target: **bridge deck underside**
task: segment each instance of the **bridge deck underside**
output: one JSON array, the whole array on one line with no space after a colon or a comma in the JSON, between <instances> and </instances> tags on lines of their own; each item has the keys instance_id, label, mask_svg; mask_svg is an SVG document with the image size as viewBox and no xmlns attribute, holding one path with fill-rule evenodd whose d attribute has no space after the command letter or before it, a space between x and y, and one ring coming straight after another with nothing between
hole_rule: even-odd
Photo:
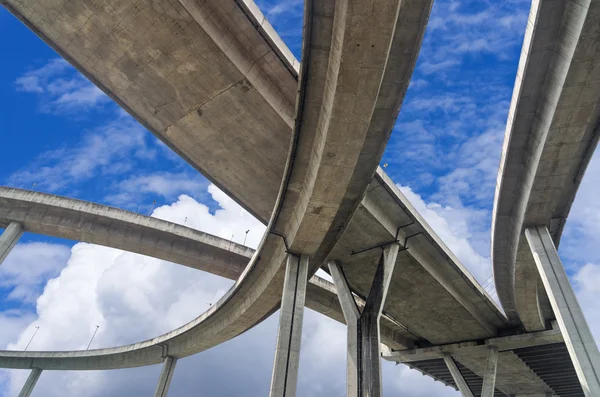
<instances>
[{"instance_id":1,"label":"bridge deck underside","mask_svg":"<svg viewBox=\"0 0 600 397\"><path fill-rule=\"evenodd\" d=\"M565 344L563 343L554 344L531 347L514 350L514 353L538 375L554 392L557 396L564 397L585 397L577 376Z\"/></svg>"},{"instance_id":2,"label":"bridge deck underside","mask_svg":"<svg viewBox=\"0 0 600 397\"><path fill-rule=\"evenodd\" d=\"M453 388L457 389L457 386L450 372L443 359L436 359L412 362L408 365L412 368L416 369ZM481 377L471 371L459 362L456 362L458 368L475 397L480 397L482 392L483 380ZM509 396L497 389L496 389L493 397L509 397Z\"/></svg>"}]
</instances>

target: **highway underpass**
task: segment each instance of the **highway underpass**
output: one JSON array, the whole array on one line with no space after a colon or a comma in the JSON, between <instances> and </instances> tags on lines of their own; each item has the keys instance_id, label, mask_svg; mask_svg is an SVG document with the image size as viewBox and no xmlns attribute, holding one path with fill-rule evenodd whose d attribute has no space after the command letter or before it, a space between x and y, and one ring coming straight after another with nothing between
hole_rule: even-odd
<instances>
[{"instance_id":1,"label":"highway underpass","mask_svg":"<svg viewBox=\"0 0 600 397\"><path fill-rule=\"evenodd\" d=\"M597 143L600 97L597 53L589 48L600 41L600 1L533 1L509 115L496 195L492 237L493 272L502 307L492 300L378 166L408 87L433 2L380 0L365 18L361 1L306 0L302 63L298 63L252 0L183 0L166 3L147 1L102 2L61 0L50 3L22 0L2 0L2 4L156 136L268 227L257 251L182 226L91 203L10 188L0 188L0 226L7 228L0 239L0 258L4 258L24 231L90 242L156 257L236 280L230 291L206 312L180 328L147 341L108 349L62 352L0 352L0 367L33 369L21 395L29 396L42 370L83 370L121 368L165 363L156 395L165 397L176 360L203 351L239 335L281 309L270 396L295 396L303 305L348 325L348 396L381 396L380 357L409 365L469 396L600 396L598 350L572 292L555 249L589 158ZM332 273L334 285L313 275L319 267Z\"/></svg>"}]
</instances>

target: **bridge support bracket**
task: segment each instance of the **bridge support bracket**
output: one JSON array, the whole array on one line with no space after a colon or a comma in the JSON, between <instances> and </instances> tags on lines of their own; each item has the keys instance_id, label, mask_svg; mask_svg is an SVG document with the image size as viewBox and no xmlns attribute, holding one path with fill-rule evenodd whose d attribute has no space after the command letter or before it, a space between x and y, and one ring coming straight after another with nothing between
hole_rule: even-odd
<instances>
[{"instance_id":1,"label":"bridge support bracket","mask_svg":"<svg viewBox=\"0 0 600 397\"><path fill-rule=\"evenodd\" d=\"M166 356L163 365L159 379L154 396L157 397L166 397L168 392L173 375L177 359L171 356Z\"/></svg>"},{"instance_id":2,"label":"bridge support bracket","mask_svg":"<svg viewBox=\"0 0 600 397\"><path fill-rule=\"evenodd\" d=\"M397 242L386 247L383 251L367 298L361 314L353 296L342 268L334 261L329 262L328 266L336 288L348 330L347 349L347 397L382 397L380 330L380 320L400 246Z\"/></svg>"}]
</instances>

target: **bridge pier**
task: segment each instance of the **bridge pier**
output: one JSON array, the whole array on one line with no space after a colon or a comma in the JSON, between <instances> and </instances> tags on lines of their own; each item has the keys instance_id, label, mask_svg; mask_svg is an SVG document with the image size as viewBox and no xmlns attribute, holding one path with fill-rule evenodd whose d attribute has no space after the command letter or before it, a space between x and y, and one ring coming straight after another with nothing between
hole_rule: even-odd
<instances>
[{"instance_id":1,"label":"bridge pier","mask_svg":"<svg viewBox=\"0 0 600 397\"><path fill-rule=\"evenodd\" d=\"M302 329L306 290L308 279L308 266L309 258L303 255L299 257L290 254L287 258L284 283L281 303L278 334L270 391L270 397L294 397L296 393Z\"/></svg>"},{"instance_id":2,"label":"bridge pier","mask_svg":"<svg viewBox=\"0 0 600 397\"><path fill-rule=\"evenodd\" d=\"M483 381L483 385L482 390L481 397L494 397L497 368L499 352L497 346L490 346L488 350L488 356Z\"/></svg>"},{"instance_id":3,"label":"bridge pier","mask_svg":"<svg viewBox=\"0 0 600 397\"><path fill-rule=\"evenodd\" d=\"M24 385L21 391L18 396L19 397L29 397L31 394L41 374L42 370L39 368L33 368Z\"/></svg>"},{"instance_id":4,"label":"bridge pier","mask_svg":"<svg viewBox=\"0 0 600 397\"><path fill-rule=\"evenodd\" d=\"M560 259L548 229L544 225L525 229L525 235L534 257L535 262L553 310L578 377L586 397L600 396L600 353L576 297Z\"/></svg>"},{"instance_id":5,"label":"bridge pier","mask_svg":"<svg viewBox=\"0 0 600 397\"><path fill-rule=\"evenodd\" d=\"M154 397L165 397L167 396L170 385L174 371L177 359L171 356L167 356L164 361L163 366L155 392Z\"/></svg>"},{"instance_id":6,"label":"bridge pier","mask_svg":"<svg viewBox=\"0 0 600 397\"><path fill-rule=\"evenodd\" d=\"M456 363L450 354L445 353L443 356L444 361L450 372L457 386L463 397L474 397L474 395L470 389L466 381L457 366Z\"/></svg>"},{"instance_id":7,"label":"bridge pier","mask_svg":"<svg viewBox=\"0 0 600 397\"><path fill-rule=\"evenodd\" d=\"M9 225L0 236L0 265L2 263L16 244L23 233L24 229L23 225L17 222L11 222Z\"/></svg>"},{"instance_id":8,"label":"bridge pier","mask_svg":"<svg viewBox=\"0 0 600 397\"><path fill-rule=\"evenodd\" d=\"M368 297L362 312L359 311L343 271L338 264L332 261L328 264L338 295L347 326L348 333L347 348L347 397L382 397L380 334L380 327L379 323L400 246L396 243L385 248L381 256Z\"/></svg>"}]
</instances>

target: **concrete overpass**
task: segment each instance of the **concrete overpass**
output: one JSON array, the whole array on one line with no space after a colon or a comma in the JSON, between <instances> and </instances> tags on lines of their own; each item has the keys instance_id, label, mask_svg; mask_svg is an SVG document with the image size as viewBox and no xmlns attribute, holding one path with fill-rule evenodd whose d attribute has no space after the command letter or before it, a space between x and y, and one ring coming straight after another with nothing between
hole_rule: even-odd
<instances>
[{"instance_id":1,"label":"concrete overpass","mask_svg":"<svg viewBox=\"0 0 600 397\"><path fill-rule=\"evenodd\" d=\"M600 41L599 19L600 15L600 1L539 1L532 4L510 109L497 184L493 217L492 252L494 276L499 298L511 323L530 331L548 330L552 321L556 319L567 343L568 350L586 395L600 395L600 378L597 372L600 365L600 355L573 292L556 250L575 195L598 141L600 118L600 53L594 49Z\"/></svg>"},{"instance_id":2,"label":"concrete overpass","mask_svg":"<svg viewBox=\"0 0 600 397\"><path fill-rule=\"evenodd\" d=\"M155 2L151 1L94 2L66 0L40 4L29 0L3 0L4 5L146 127L268 226L262 243L229 292L207 312L177 330L139 344L87 352L0 352L1 366L35 369L24 389L30 391L41 369L105 369L165 362L156 395L164 397L177 358L200 352L242 333L282 307L271 391L272 396L294 396L304 300L321 304L319 311L349 323L348 395L380 395L378 326L382 312L382 340L396 352L385 352L387 359L405 362L404 356L416 357L426 349L441 350L443 371L436 360L411 360L411 365L461 390L467 397L480 382L482 395L576 395L580 389L560 389L561 385L550 386L553 375L532 369L539 363L520 349L550 346L557 352L565 346L554 329L526 334L509 310L507 319L383 173L375 170L401 104L412 73L431 6L431 0L394 1L381 0L372 8L362 1L306 1L303 61L301 68L251 0ZM321 266L331 269L336 284L337 302L326 283L307 283L307 279ZM198 245L206 259L226 253L218 241L209 240ZM232 274L237 265L223 263L214 270ZM13 227L8 234L6 247L12 246L19 231ZM457 351L455 346L484 345L484 349ZM131 235L131 246L144 247L143 241ZM565 361L561 370L575 371L570 361Z\"/></svg>"},{"instance_id":3,"label":"concrete overpass","mask_svg":"<svg viewBox=\"0 0 600 397\"><path fill-rule=\"evenodd\" d=\"M381 249L391 242L399 241L405 248L397 255L396 270L390 280L390 294L385 303L381 323L381 340L388 348L384 354L385 359L406 363L451 386L457 386L448 373L440 373L437 367L431 368L431 355L421 356L423 352L436 351L452 354L460 364L474 375L469 381L476 391L477 379L482 380L485 373L487 344L503 343L498 362L497 392L510 396L517 392L547 392L551 390L544 380L532 372L513 351L521 347L562 345L562 335L556 331L527 334L511 331L507 326L508 321L487 294L445 246L380 168L369 185L366 195L332 255L346 274L359 307L363 309L369 279L373 277ZM239 258L232 263L241 263L251 255L251 249L182 226L117 209L71 199L3 187L0 191L0 224L4 226L16 221L24 226L24 230L111 246L172 261L216 274L232 275L238 267L227 263L228 258ZM70 369L107 369L148 363L134 354L141 347L154 345L158 354L165 347L164 339L159 338L126 347L127 354L118 349L104 349L87 352L0 352L0 365L17 368ZM345 322L335 288L331 283L313 276L307 286L306 306L341 322ZM157 242L149 237L170 229L170 235L160 236L168 250L153 249ZM178 244L180 236L190 236L187 244ZM189 246L196 246L191 256L186 253ZM154 363L162 361L157 353ZM119 239L106 238L114 233ZM192 349L185 355L196 353Z\"/></svg>"}]
</instances>

